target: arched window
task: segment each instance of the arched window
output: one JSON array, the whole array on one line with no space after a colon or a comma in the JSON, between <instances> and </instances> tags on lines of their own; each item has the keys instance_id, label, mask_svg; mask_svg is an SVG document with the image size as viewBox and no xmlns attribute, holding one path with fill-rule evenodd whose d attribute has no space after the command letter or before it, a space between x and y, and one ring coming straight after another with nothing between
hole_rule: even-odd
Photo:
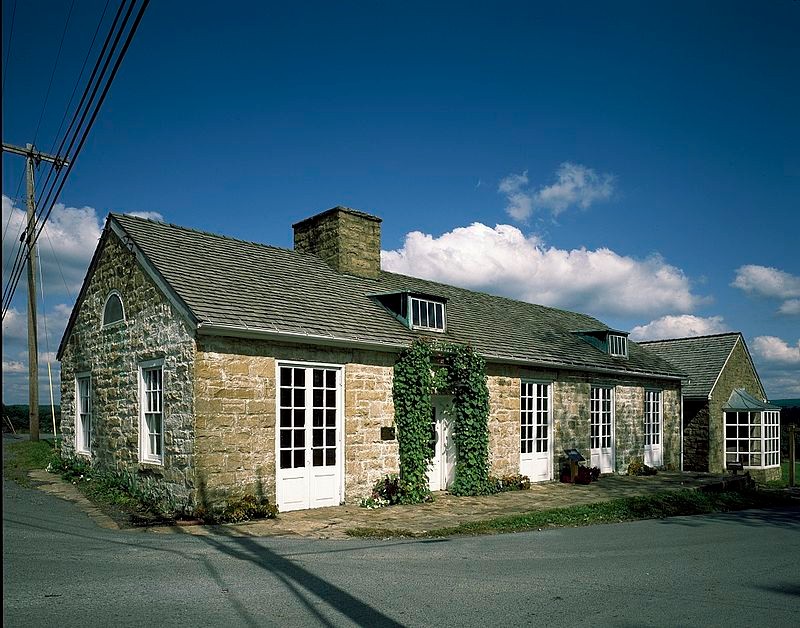
<instances>
[{"instance_id":1,"label":"arched window","mask_svg":"<svg viewBox=\"0 0 800 628\"><path fill-rule=\"evenodd\" d=\"M103 315L103 326L107 326L119 322L124 321L124 312L122 302L120 296L116 291L109 294L106 300Z\"/></svg>"}]
</instances>

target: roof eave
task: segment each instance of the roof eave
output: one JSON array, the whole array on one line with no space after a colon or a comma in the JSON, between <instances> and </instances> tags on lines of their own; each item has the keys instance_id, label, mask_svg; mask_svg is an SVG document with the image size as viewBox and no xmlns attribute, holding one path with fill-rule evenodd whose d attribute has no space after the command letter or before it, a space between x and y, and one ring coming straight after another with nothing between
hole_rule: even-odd
<instances>
[{"instance_id":1,"label":"roof eave","mask_svg":"<svg viewBox=\"0 0 800 628\"><path fill-rule=\"evenodd\" d=\"M236 325L219 324L210 322L199 322L196 327L198 335L268 340L334 347L367 350L375 350L393 353L399 353L408 347L408 344L361 339L345 338L332 335L323 335L306 332L299 332L272 330ZM509 364L597 373L608 375L644 377L654 379L681 381L682 377L675 374L626 370L590 366L562 361L558 362L482 353L487 362Z\"/></svg>"}]
</instances>

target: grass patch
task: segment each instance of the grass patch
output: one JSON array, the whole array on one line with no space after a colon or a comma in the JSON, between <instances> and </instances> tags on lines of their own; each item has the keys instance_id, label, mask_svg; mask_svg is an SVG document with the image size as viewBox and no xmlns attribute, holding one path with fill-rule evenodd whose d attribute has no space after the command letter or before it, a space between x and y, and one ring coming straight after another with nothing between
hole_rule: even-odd
<instances>
[{"instance_id":1,"label":"grass patch","mask_svg":"<svg viewBox=\"0 0 800 628\"><path fill-rule=\"evenodd\" d=\"M43 440L37 441L31 441L25 440L4 445L3 468L4 477L26 487L31 486L28 476L29 471L37 469L45 469L53 459L54 448L52 442Z\"/></svg>"},{"instance_id":2,"label":"grass patch","mask_svg":"<svg viewBox=\"0 0 800 628\"><path fill-rule=\"evenodd\" d=\"M756 492L724 492L710 493L686 489L674 491L664 491L650 495L625 498L600 503L529 512L524 514L500 517L431 530L421 534L403 530L371 528L359 528L347 530L348 535L358 537L382 538L393 537L435 537L459 535L476 535L518 532L557 527L574 527L598 524L720 512L787 504L787 496L768 491Z\"/></svg>"},{"instance_id":3,"label":"grass patch","mask_svg":"<svg viewBox=\"0 0 800 628\"><path fill-rule=\"evenodd\" d=\"M789 486L789 468L790 464L788 460L781 463L781 479L767 482L766 485L771 488L785 488ZM800 486L800 461L795 461L795 482L796 486Z\"/></svg>"}]
</instances>

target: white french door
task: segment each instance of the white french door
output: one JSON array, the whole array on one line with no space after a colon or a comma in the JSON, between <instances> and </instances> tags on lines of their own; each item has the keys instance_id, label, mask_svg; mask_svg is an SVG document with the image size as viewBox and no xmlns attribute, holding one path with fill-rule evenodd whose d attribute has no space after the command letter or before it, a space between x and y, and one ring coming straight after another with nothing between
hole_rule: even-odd
<instances>
[{"instance_id":1,"label":"white french door","mask_svg":"<svg viewBox=\"0 0 800 628\"><path fill-rule=\"evenodd\" d=\"M343 478L341 420L342 379L341 368L328 366L278 365L278 423L276 432L276 501L280 512L294 510L339 505L343 497Z\"/></svg>"},{"instance_id":2,"label":"white french door","mask_svg":"<svg viewBox=\"0 0 800 628\"><path fill-rule=\"evenodd\" d=\"M659 467L663 465L662 448L663 423L662 416L662 406L661 391L645 391L644 432L644 463L649 466L654 467Z\"/></svg>"},{"instance_id":3,"label":"white french door","mask_svg":"<svg viewBox=\"0 0 800 628\"><path fill-rule=\"evenodd\" d=\"M446 396L433 396L432 400L431 431L431 443L434 451L432 460L428 468L429 490L434 491L446 490L454 480L457 455L456 445L453 436L454 422L452 397Z\"/></svg>"},{"instance_id":4,"label":"white french door","mask_svg":"<svg viewBox=\"0 0 800 628\"><path fill-rule=\"evenodd\" d=\"M552 431L550 383L537 383L522 381L520 397L520 473L526 476L533 482L552 480L552 449L551 445Z\"/></svg>"},{"instance_id":5,"label":"white french door","mask_svg":"<svg viewBox=\"0 0 800 628\"><path fill-rule=\"evenodd\" d=\"M609 473L614 471L614 402L613 387L592 387L590 398L590 461L592 466L600 468L601 473Z\"/></svg>"}]
</instances>

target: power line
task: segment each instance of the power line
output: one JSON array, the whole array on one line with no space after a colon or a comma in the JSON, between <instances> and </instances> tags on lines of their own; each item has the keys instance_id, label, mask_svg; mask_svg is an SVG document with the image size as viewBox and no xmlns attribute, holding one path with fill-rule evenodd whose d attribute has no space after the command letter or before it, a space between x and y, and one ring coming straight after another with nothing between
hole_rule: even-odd
<instances>
[{"instance_id":1,"label":"power line","mask_svg":"<svg viewBox=\"0 0 800 628\"><path fill-rule=\"evenodd\" d=\"M49 194L44 204L48 209L40 214L41 218L29 221L29 232L32 244L35 244L43 228L52 212L56 200L61 192L78 156L82 149L122 62L127 52L149 4L149 0L144 0L129 31L109 77L98 100L95 105L88 123L84 128L78 145L71 157L65 173L62 177L55 195ZM7 312L21 276L21 265L9 280L8 289L4 295L3 316ZM128 10L122 27L115 38L111 53L105 63L101 76L103 76L133 8L132 3ZM88 112L89 106L93 100L99 87L99 80L94 89L84 114L68 149L69 153ZM58 176L53 183L54 187Z\"/></svg>"},{"instance_id":2,"label":"power line","mask_svg":"<svg viewBox=\"0 0 800 628\"><path fill-rule=\"evenodd\" d=\"M34 138L32 142L35 146L42 119L43 119L52 86L53 81L61 56L64 41L74 6L74 0L72 0L62 34L58 50L51 75L40 115L34 135Z\"/></svg>"},{"instance_id":3,"label":"power line","mask_svg":"<svg viewBox=\"0 0 800 628\"><path fill-rule=\"evenodd\" d=\"M15 19L17 4L16 0L15 1L13 7L11 21L9 36L9 40L8 42L3 73L2 89L5 94L5 82L7 74L8 68L8 64L10 56L11 50L11 45L13 37Z\"/></svg>"},{"instance_id":4,"label":"power line","mask_svg":"<svg viewBox=\"0 0 800 628\"><path fill-rule=\"evenodd\" d=\"M98 34L103 23L110 1L111 0L107 0L86 54L83 63L63 116L58 129L55 135L54 140L49 152L53 153L56 144L61 133L62 129L70 110L73 101L88 61L91 55Z\"/></svg>"}]
</instances>

